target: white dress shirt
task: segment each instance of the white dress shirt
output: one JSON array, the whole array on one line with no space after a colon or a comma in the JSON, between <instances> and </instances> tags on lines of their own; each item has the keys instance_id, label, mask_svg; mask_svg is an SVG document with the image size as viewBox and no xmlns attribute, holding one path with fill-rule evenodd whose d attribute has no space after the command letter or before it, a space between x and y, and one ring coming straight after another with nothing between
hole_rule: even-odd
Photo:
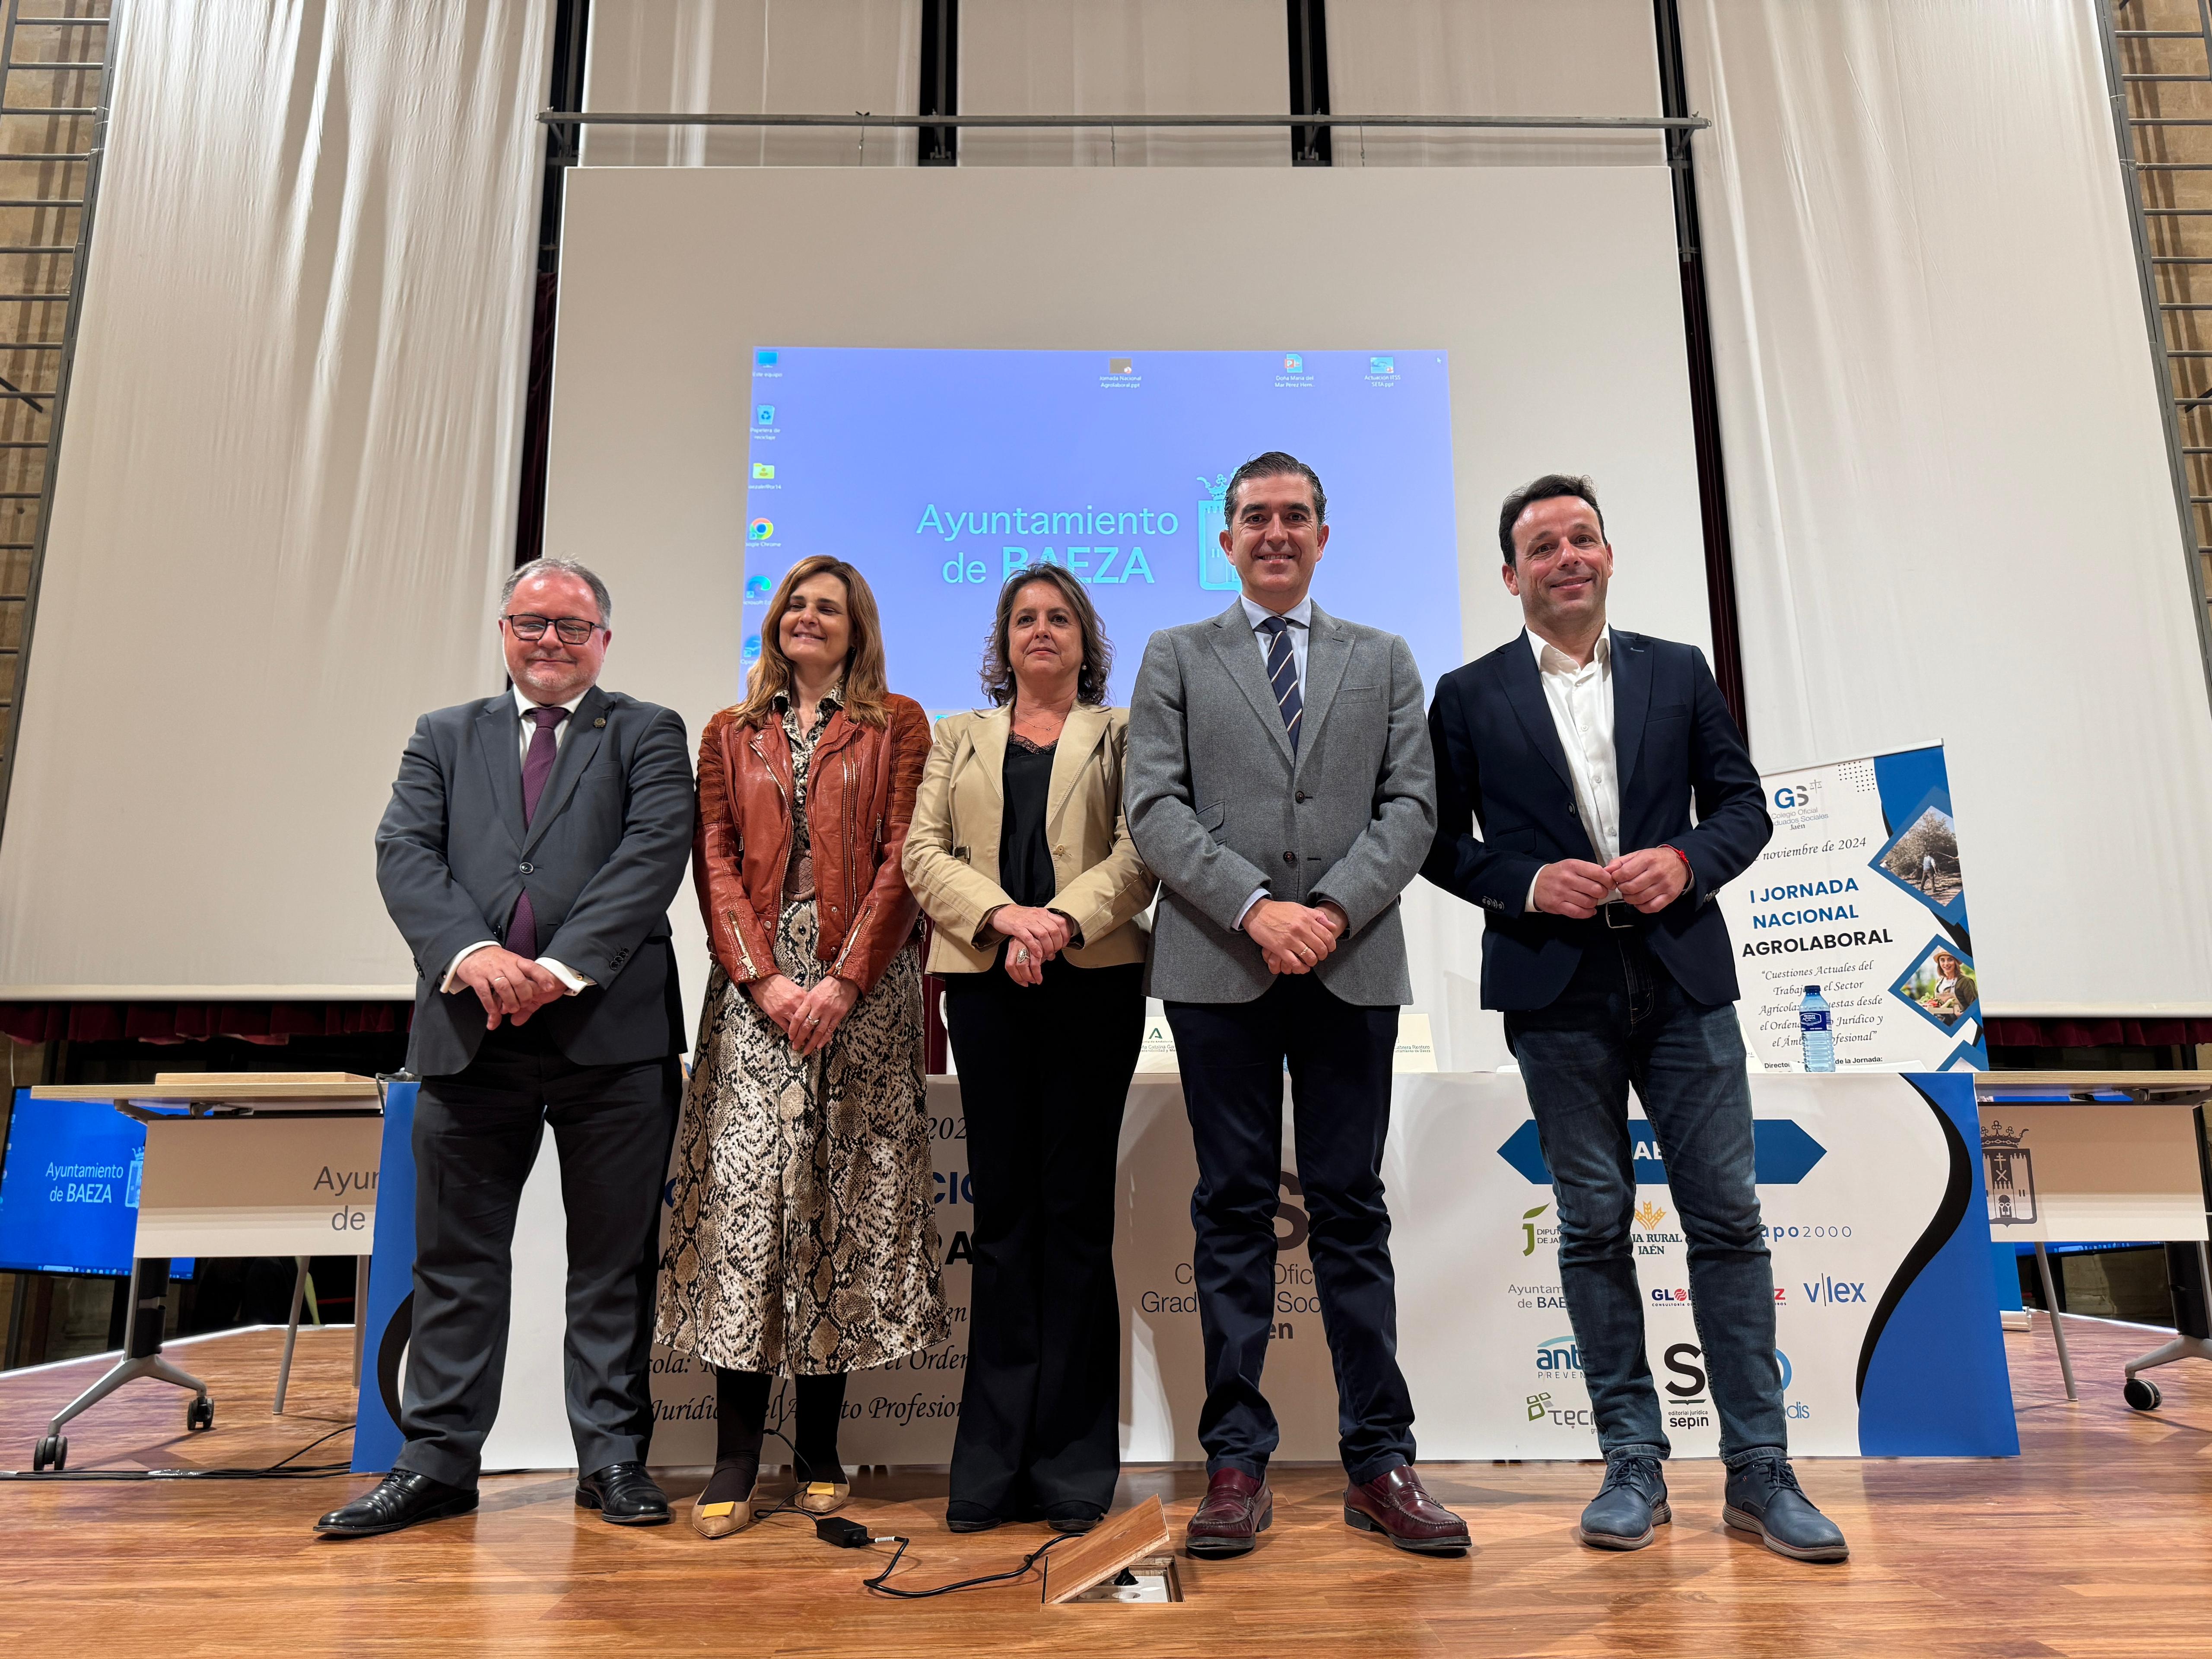
<instances>
[{"instance_id":1,"label":"white dress shirt","mask_svg":"<svg viewBox=\"0 0 2212 1659\"><path fill-rule=\"evenodd\" d=\"M1620 853L1620 787L1614 738L1614 706L1611 675L1611 629L1601 631L1588 664L1577 666L1571 657L1529 631L1524 635L1534 653L1553 724L1570 771L1577 811L1600 864L1610 864ZM1525 908L1536 911L1536 882L1532 877ZM1616 889L1605 896L1608 903L1620 897Z\"/></svg>"},{"instance_id":2,"label":"white dress shirt","mask_svg":"<svg viewBox=\"0 0 2212 1659\"><path fill-rule=\"evenodd\" d=\"M1272 648L1271 635L1261 631L1267 622L1279 615L1290 625L1286 630L1291 641L1296 678L1303 705L1307 665L1312 602L1310 595L1285 612L1271 611L1240 592L1239 602L1251 628L1265 667ZM1237 926L1241 929L1252 908L1269 893L1265 886L1255 890L1238 915Z\"/></svg>"},{"instance_id":3,"label":"white dress shirt","mask_svg":"<svg viewBox=\"0 0 2212 1659\"><path fill-rule=\"evenodd\" d=\"M520 757L526 766L529 749L538 727L531 717L539 705L528 699L516 686L510 690L515 708ZM594 983L552 957L542 956L536 959L562 982L570 996ZM483 939L463 948L453 959L440 990L447 994L459 988L453 975L462 961L475 951L499 943L497 939ZM556 723L553 728L556 757L560 744L563 743L575 712L588 690L558 705L568 711L572 719Z\"/></svg>"}]
</instances>

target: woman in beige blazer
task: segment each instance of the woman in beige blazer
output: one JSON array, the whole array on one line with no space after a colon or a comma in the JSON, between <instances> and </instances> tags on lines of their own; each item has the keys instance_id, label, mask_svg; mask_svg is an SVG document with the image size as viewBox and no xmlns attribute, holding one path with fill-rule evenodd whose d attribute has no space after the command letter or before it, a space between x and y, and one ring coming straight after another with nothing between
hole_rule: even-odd
<instances>
[{"instance_id":1,"label":"woman in beige blazer","mask_svg":"<svg viewBox=\"0 0 2212 1659\"><path fill-rule=\"evenodd\" d=\"M902 860L908 884L934 927L927 971L945 977L946 1021L962 1090L975 1206L969 1357L951 1469L948 1524L957 1532L1042 1518L1065 1531L1085 1531L1106 1512L1118 1477L1119 1307L1112 1261L1115 1174L1121 1118L1141 1041L1147 909L1157 884L1135 853L1122 813L1127 711L1104 707L1111 649L1084 586L1056 565L1018 571L1002 587L981 678L995 707L942 720L919 793Z\"/></svg>"}]
</instances>

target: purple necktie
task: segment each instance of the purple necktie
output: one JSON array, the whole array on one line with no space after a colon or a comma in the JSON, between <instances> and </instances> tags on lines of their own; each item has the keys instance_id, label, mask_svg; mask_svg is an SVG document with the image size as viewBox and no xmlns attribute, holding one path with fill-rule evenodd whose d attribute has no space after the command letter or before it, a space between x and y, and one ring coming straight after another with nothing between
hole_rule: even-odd
<instances>
[{"instance_id":1,"label":"purple necktie","mask_svg":"<svg viewBox=\"0 0 2212 1659\"><path fill-rule=\"evenodd\" d=\"M533 818L558 755L555 729L570 711L559 707L540 707L532 709L529 717L536 725L522 768L522 795L526 826ZM507 948L520 956L534 959L538 952L535 917L526 887L516 904L507 935Z\"/></svg>"}]
</instances>

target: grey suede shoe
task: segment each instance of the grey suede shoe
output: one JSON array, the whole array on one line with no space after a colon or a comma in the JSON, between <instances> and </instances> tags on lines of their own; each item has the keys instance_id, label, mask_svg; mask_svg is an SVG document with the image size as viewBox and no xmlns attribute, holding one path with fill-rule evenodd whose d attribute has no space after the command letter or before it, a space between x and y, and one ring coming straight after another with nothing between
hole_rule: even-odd
<instances>
[{"instance_id":1,"label":"grey suede shoe","mask_svg":"<svg viewBox=\"0 0 2212 1659\"><path fill-rule=\"evenodd\" d=\"M1658 1460L1643 1455L1609 1460L1601 1491L1584 1510L1577 1531L1582 1542L1597 1548L1623 1551L1639 1549L1653 1542L1656 1527L1671 1521L1666 1486Z\"/></svg>"},{"instance_id":2,"label":"grey suede shoe","mask_svg":"<svg viewBox=\"0 0 2212 1659\"><path fill-rule=\"evenodd\" d=\"M1763 1457L1731 1469L1726 1484L1723 1517L1728 1526L1758 1534L1770 1549L1795 1559L1815 1563L1838 1563L1848 1559L1849 1550L1841 1531L1805 1497L1787 1460Z\"/></svg>"}]
</instances>

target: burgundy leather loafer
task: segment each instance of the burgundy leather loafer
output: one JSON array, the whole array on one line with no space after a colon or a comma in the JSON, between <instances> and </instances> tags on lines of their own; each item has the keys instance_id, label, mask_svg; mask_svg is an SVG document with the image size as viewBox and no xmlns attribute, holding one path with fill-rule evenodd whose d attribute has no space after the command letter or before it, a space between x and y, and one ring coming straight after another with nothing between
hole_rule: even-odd
<instances>
[{"instance_id":1,"label":"burgundy leather loafer","mask_svg":"<svg viewBox=\"0 0 2212 1659\"><path fill-rule=\"evenodd\" d=\"M1266 1530L1272 1520L1273 1494L1265 1482L1226 1467L1211 1476L1207 1492L1188 1526L1185 1548L1192 1556L1211 1558L1241 1556L1255 1549L1258 1533Z\"/></svg>"},{"instance_id":2,"label":"burgundy leather loafer","mask_svg":"<svg viewBox=\"0 0 2212 1659\"><path fill-rule=\"evenodd\" d=\"M1426 1492L1413 1467L1402 1465L1365 1484L1348 1485L1344 1498L1346 1522L1357 1528L1382 1533L1398 1548L1420 1553L1461 1554L1471 1548L1468 1530L1462 1518L1440 1505Z\"/></svg>"}]
</instances>

